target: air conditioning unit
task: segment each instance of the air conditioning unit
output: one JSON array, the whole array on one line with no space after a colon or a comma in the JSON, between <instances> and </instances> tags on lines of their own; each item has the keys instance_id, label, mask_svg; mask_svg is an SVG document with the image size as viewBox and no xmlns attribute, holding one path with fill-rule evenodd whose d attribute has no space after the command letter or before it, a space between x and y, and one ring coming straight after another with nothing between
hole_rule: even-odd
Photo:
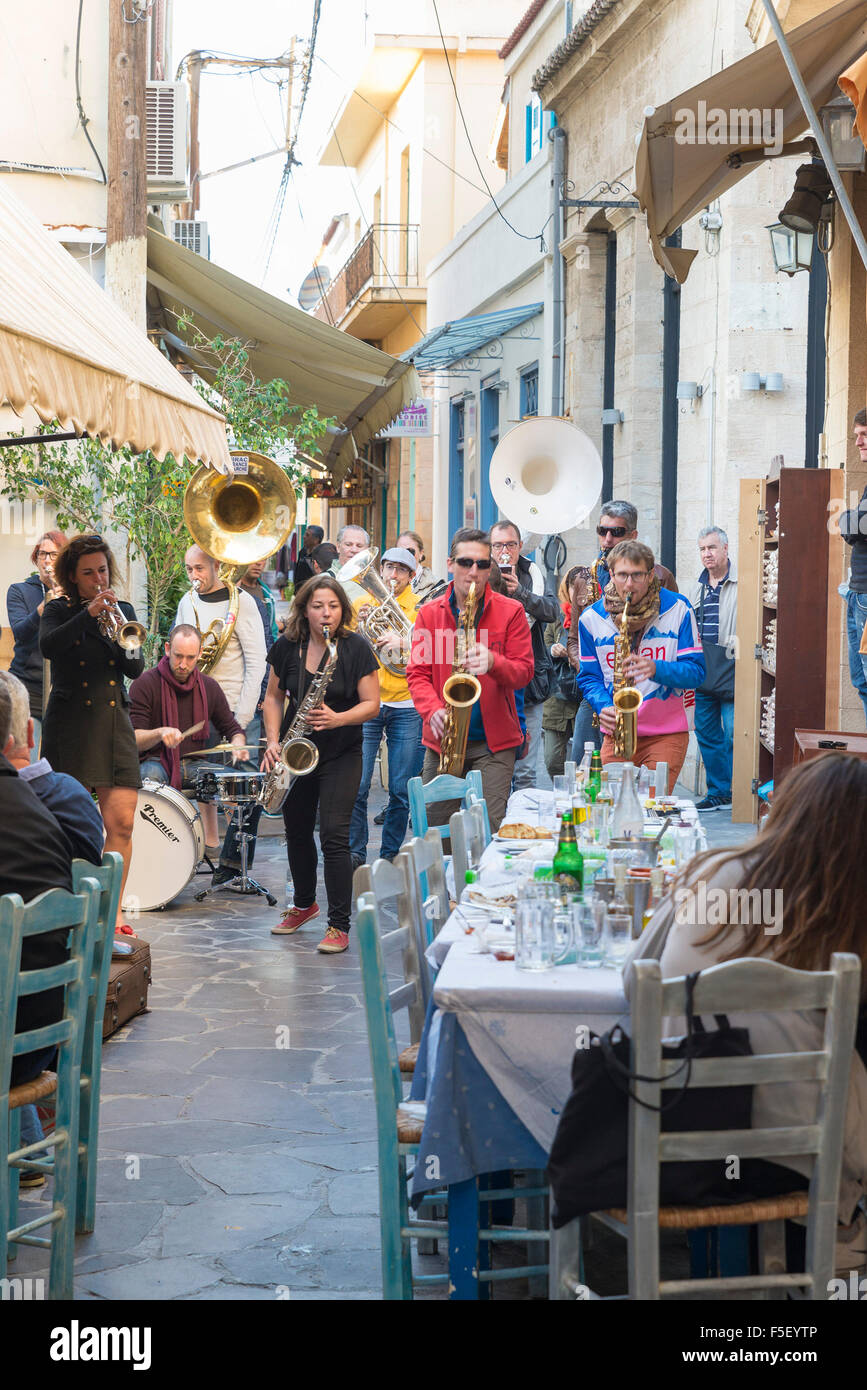
<instances>
[{"instance_id":1,"label":"air conditioning unit","mask_svg":"<svg viewBox=\"0 0 867 1390\"><path fill-rule=\"evenodd\" d=\"M171 234L174 241L201 256L210 259L208 225L206 221L194 220L173 220L171 226Z\"/></svg>"},{"instance_id":2,"label":"air conditioning unit","mask_svg":"<svg viewBox=\"0 0 867 1390\"><path fill-rule=\"evenodd\" d=\"M189 187L187 153L188 135L187 91L184 83L149 81L146 88L147 197L150 202L186 201L189 197Z\"/></svg>"}]
</instances>

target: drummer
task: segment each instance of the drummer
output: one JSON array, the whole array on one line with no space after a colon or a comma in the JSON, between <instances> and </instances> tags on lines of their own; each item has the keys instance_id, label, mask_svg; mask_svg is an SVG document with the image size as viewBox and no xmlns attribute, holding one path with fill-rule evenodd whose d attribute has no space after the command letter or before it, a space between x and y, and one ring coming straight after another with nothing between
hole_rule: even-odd
<instances>
[{"instance_id":1,"label":"drummer","mask_svg":"<svg viewBox=\"0 0 867 1390\"><path fill-rule=\"evenodd\" d=\"M157 664L133 681L130 690L130 717L138 747L141 776L180 790L195 790L198 770L211 765L207 758L189 757L222 741L232 743L232 762L248 772L257 770L246 759L245 733L230 710L226 696L217 681L201 673L197 664L202 644L198 630L188 623L174 626L165 644L165 654ZM220 865L214 876L215 884L231 878L240 866L236 828L230 823L220 854ZM205 846L208 856L216 858L219 846ZM249 846L250 863L254 845Z\"/></svg>"}]
</instances>

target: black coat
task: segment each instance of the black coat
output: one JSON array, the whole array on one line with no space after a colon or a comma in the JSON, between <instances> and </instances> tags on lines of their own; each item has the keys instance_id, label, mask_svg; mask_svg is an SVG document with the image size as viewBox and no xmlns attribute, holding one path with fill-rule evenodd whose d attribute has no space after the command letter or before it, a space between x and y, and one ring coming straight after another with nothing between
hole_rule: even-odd
<instances>
[{"instance_id":1,"label":"black coat","mask_svg":"<svg viewBox=\"0 0 867 1390\"><path fill-rule=\"evenodd\" d=\"M26 903L48 889L57 887L72 891L70 847L57 821L8 761L0 755L0 820L3 830L0 840L0 895L17 892ZM64 991L58 989L20 998L17 1011L16 1032L25 1031L52 1023L61 1017ZM62 963L67 957L67 929L60 929L25 940L22 950L23 969L43 968ZM32 1073L25 1055L12 1060L13 1085L30 1077ZM6 949L6 943L0 943L0 949Z\"/></svg>"},{"instance_id":2,"label":"black coat","mask_svg":"<svg viewBox=\"0 0 867 1390\"><path fill-rule=\"evenodd\" d=\"M530 562L521 554L514 569L520 586L512 597L521 602L532 622L531 631L535 669L533 679L525 689L525 705L543 703L552 692L554 677L553 663L544 639L544 625L558 620L561 613L557 597L547 593L539 595L533 594Z\"/></svg>"},{"instance_id":3,"label":"black coat","mask_svg":"<svg viewBox=\"0 0 867 1390\"><path fill-rule=\"evenodd\" d=\"M14 655L9 669L26 687L30 696L31 714L34 718L40 718L42 713L43 681L43 660L39 648L39 633L41 616L37 611L45 596L46 591L38 574L33 574L24 581L12 584L7 592L7 611L15 642Z\"/></svg>"},{"instance_id":4,"label":"black coat","mask_svg":"<svg viewBox=\"0 0 867 1390\"><path fill-rule=\"evenodd\" d=\"M105 637L82 603L71 603L65 598L50 601L44 610L40 630L40 650L51 662L52 689L43 721L42 756L47 758L55 770L69 773L90 789L102 786L140 787L139 759L128 711L128 699L123 677L133 679L145 669L143 656L131 657L119 646ZM126 618L136 617L131 604L119 604Z\"/></svg>"}]
</instances>

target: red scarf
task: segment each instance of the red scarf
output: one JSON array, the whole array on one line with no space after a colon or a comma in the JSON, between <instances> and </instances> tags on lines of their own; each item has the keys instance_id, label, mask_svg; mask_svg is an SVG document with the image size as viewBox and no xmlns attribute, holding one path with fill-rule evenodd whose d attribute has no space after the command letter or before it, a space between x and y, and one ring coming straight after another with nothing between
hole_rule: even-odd
<instances>
[{"instance_id":1,"label":"red scarf","mask_svg":"<svg viewBox=\"0 0 867 1390\"><path fill-rule=\"evenodd\" d=\"M561 602L561 608L564 620L564 625L568 633L571 628L571 605L565 602Z\"/></svg>"},{"instance_id":2,"label":"red scarf","mask_svg":"<svg viewBox=\"0 0 867 1390\"><path fill-rule=\"evenodd\" d=\"M207 693L201 672L197 666L188 681L182 683L172 674L168 657L164 655L156 667L161 679L161 718L164 727L179 728L177 692L186 694L192 689L193 697L193 725L204 720L204 727L188 740L206 745L209 738ZM180 746L169 750L161 743L160 761L168 776L170 784L179 791L182 785L180 754Z\"/></svg>"}]
</instances>

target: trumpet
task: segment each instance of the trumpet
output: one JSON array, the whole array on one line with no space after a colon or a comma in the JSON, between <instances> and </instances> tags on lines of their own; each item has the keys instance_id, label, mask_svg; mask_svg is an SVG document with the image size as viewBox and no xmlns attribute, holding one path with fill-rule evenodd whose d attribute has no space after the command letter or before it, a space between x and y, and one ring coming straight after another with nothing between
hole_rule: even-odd
<instances>
[{"instance_id":1,"label":"trumpet","mask_svg":"<svg viewBox=\"0 0 867 1390\"><path fill-rule=\"evenodd\" d=\"M146 640L147 634L145 627L136 620L128 619L116 601L113 605L107 605L104 611L97 618L98 625L103 636L118 644L131 656L137 656Z\"/></svg>"}]
</instances>

